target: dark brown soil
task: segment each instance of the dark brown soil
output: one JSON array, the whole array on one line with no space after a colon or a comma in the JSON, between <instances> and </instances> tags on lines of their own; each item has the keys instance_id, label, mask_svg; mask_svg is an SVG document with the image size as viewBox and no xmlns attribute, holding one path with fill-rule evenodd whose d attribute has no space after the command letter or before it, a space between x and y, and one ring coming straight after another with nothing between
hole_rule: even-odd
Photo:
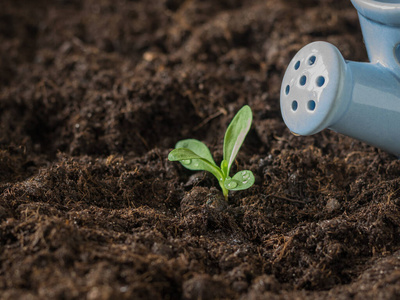
<instances>
[{"instance_id":1,"label":"dark brown soil","mask_svg":"<svg viewBox=\"0 0 400 300\"><path fill-rule=\"evenodd\" d=\"M311 137L294 137L282 122L279 109L279 93L281 78L292 56L303 46L315 40L324 40L335 44L347 59L362 61L367 59L355 9L348 0L242 0L35 0L2 0L0 7L0 299L400 299L400 161L385 152L327 130ZM254 114L253 126L237 159L236 169L251 169L257 178L251 189L230 194L229 204L222 201L216 180L209 174L192 172L167 160L168 153L181 138L197 138L209 146L217 161L221 160L224 131L234 115L244 104L250 104Z\"/></svg>"}]
</instances>

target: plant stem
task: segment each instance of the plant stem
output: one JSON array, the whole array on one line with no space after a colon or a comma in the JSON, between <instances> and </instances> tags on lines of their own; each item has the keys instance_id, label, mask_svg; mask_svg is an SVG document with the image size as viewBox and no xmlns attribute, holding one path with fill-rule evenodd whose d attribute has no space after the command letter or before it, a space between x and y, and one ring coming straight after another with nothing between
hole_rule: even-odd
<instances>
[{"instance_id":1,"label":"plant stem","mask_svg":"<svg viewBox=\"0 0 400 300\"><path fill-rule=\"evenodd\" d=\"M228 196L229 190L224 187L226 186L224 186L226 178L223 176L222 175L220 181L219 179L219 184L222 190L225 200L226 201L228 201Z\"/></svg>"},{"instance_id":2,"label":"plant stem","mask_svg":"<svg viewBox=\"0 0 400 300\"><path fill-rule=\"evenodd\" d=\"M229 190L227 189L223 186L221 186L225 200L226 201L228 201L228 196Z\"/></svg>"}]
</instances>

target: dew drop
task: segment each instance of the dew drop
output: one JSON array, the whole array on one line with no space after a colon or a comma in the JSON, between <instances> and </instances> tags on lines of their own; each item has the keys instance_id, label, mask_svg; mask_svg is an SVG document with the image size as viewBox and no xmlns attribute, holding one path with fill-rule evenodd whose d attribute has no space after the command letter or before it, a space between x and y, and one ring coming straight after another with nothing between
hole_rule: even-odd
<instances>
[{"instance_id":1,"label":"dew drop","mask_svg":"<svg viewBox=\"0 0 400 300\"><path fill-rule=\"evenodd\" d=\"M183 148L187 148L188 147L188 143L183 143L182 146Z\"/></svg>"},{"instance_id":2,"label":"dew drop","mask_svg":"<svg viewBox=\"0 0 400 300\"><path fill-rule=\"evenodd\" d=\"M245 179L249 178L250 175L249 175L248 171L242 171L241 174L243 179Z\"/></svg>"},{"instance_id":3,"label":"dew drop","mask_svg":"<svg viewBox=\"0 0 400 300\"><path fill-rule=\"evenodd\" d=\"M185 165L187 165L191 164L191 160L189 159L187 160L182 160L182 163Z\"/></svg>"},{"instance_id":4,"label":"dew drop","mask_svg":"<svg viewBox=\"0 0 400 300\"><path fill-rule=\"evenodd\" d=\"M238 184L236 182L232 181L233 182L228 183L228 187L231 188L236 188Z\"/></svg>"},{"instance_id":5,"label":"dew drop","mask_svg":"<svg viewBox=\"0 0 400 300\"><path fill-rule=\"evenodd\" d=\"M199 163L195 163L194 166L195 167L199 167Z\"/></svg>"},{"instance_id":6,"label":"dew drop","mask_svg":"<svg viewBox=\"0 0 400 300\"><path fill-rule=\"evenodd\" d=\"M241 183L246 184L247 184L248 180L246 180Z\"/></svg>"}]
</instances>

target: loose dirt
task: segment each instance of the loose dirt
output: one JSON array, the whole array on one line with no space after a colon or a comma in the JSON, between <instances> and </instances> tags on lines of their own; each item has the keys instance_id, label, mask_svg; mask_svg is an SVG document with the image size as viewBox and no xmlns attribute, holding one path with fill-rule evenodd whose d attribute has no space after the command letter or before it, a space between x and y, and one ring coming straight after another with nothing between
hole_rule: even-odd
<instances>
[{"instance_id":1,"label":"loose dirt","mask_svg":"<svg viewBox=\"0 0 400 300\"><path fill-rule=\"evenodd\" d=\"M383 151L327 130L310 137L297 137L291 134L282 121L279 108L280 83L289 61L301 47L313 41L322 40L335 44L347 60L367 61L356 12L349 1L315 0L292 1L286 0L153 0L145 1L113 0L36 0L2 0L0 8L0 299L396 299L400 297L400 161ZM249 190L231 193L228 204L223 201L215 178L203 172L195 173L167 160L168 153L179 139L196 138L207 143L217 161L221 160L224 131L234 115L245 104L250 104L254 115L253 126L239 154L233 171L249 169L256 175L256 184Z\"/></svg>"}]
</instances>

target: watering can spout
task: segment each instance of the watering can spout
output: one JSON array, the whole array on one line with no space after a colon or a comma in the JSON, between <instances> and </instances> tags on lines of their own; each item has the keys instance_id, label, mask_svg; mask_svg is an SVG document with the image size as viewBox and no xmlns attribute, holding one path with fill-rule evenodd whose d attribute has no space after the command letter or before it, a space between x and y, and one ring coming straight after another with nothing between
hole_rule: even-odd
<instances>
[{"instance_id":1,"label":"watering can spout","mask_svg":"<svg viewBox=\"0 0 400 300\"><path fill-rule=\"evenodd\" d=\"M400 157L400 2L393 0L351 0L358 11L368 54L371 62L367 63L345 61L338 49L334 46L325 42L314 42L301 49L295 56L290 63L283 79L281 91L281 108L283 119L291 131L299 135L311 135L327 128L360 140L385 150Z\"/></svg>"}]
</instances>

